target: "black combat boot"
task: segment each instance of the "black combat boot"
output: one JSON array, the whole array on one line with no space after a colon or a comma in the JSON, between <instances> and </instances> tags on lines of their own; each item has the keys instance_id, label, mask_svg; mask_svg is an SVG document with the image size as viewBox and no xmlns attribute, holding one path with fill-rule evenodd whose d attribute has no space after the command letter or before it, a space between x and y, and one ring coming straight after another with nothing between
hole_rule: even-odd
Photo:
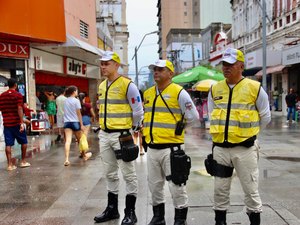
<instances>
[{"instance_id":1,"label":"black combat boot","mask_svg":"<svg viewBox=\"0 0 300 225\"><path fill-rule=\"evenodd\" d=\"M102 214L99 215L94 217L94 221L97 223L100 223L115 219L118 219L120 216L118 210L118 195L110 192L108 192L108 202L107 206L105 210Z\"/></svg>"},{"instance_id":2,"label":"black combat boot","mask_svg":"<svg viewBox=\"0 0 300 225\"><path fill-rule=\"evenodd\" d=\"M188 210L187 206L186 208L183 208L179 209L175 208L175 212L174 225L186 225L186 219Z\"/></svg>"},{"instance_id":3,"label":"black combat boot","mask_svg":"<svg viewBox=\"0 0 300 225\"><path fill-rule=\"evenodd\" d=\"M250 225L260 225L260 213L250 212L252 213L247 213L249 217L250 223Z\"/></svg>"},{"instance_id":4,"label":"black combat boot","mask_svg":"<svg viewBox=\"0 0 300 225\"><path fill-rule=\"evenodd\" d=\"M125 207L124 213L125 215L123 220L122 221L121 225L133 225L137 222L137 218L135 213L135 209L136 197L133 195L126 195L126 209Z\"/></svg>"},{"instance_id":5,"label":"black combat boot","mask_svg":"<svg viewBox=\"0 0 300 225\"><path fill-rule=\"evenodd\" d=\"M165 222L165 217L164 219L165 213L165 204L163 203L160 204L155 206L153 206L153 217L149 224L147 225L163 225L167 224Z\"/></svg>"},{"instance_id":6,"label":"black combat boot","mask_svg":"<svg viewBox=\"0 0 300 225\"><path fill-rule=\"evenodd\" d=\"M215 223L216 221L215 225L226 225L226 211L216 210L215 211Z\"/></svg>"}]
</instances>

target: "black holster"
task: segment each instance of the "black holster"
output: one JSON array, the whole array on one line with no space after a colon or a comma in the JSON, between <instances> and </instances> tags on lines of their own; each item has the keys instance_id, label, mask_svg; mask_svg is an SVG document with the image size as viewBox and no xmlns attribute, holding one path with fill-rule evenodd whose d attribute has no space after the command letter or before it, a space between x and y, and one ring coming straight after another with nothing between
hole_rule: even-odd
<instances>
[{"instance_id":1,"label":"black holster","mask_svg":"<svg viewBox=\"0 0 300 225\"><path fill-rule=\"evenodd\" d=\"M175 149L171 148L170 158L171 170L171 175L169 176L167 176L167 180L172 180L173 183L177 185L186 185L186 181L188 180L189 172L190 174L191 162L191 158L187 155L185 154L184 150L180 149L180 147L179 146L178 150L173 150Z\"/></svg>"},{"instance_id":2,"label":"black holster","mask_svg":"<svg viewBox=\"0 0 300 225\"><path fill-rule=\"evenodd\" d=\"M115 150L115 154L117 159L121 159L125 162L129 162L134 160L138 157L139 151L139 149L137 145L135 145L132 137L131 133L127 132L125 134L121 133L120 137L119 135L119 140L121 148L121 150Z\"/></svg>"},{"instance_id":3,"label":"black holster","mask_svg":"<svg viewBox=\"0 0 300 225\"><path fill-rule=\"evenodd\" d=\"M227 166L220 164L218 164L216 160L213 159L213 154L209 154L205 160L204 162L206 169L207 173L208 173L212 176L220 177L223 178L227 178L232 176L233 170L235 168Z\"/></svg>"}]
</instances>

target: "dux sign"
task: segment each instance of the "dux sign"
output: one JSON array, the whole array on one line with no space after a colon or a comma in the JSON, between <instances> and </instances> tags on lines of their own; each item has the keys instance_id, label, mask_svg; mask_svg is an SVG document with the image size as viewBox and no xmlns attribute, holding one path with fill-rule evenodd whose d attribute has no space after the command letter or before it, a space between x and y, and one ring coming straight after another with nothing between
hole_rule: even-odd
<instances>
[{"instance_id":1,"label":"dux sign","mask_svg":"<svg viewBox=\"0 0 300 225\"><path fill-rule=\"evenodd\" d=\"M27 44L23 44L6 42L0 41L0 56L18 58L29 58L29 45Z\"/></svg>"},{"instance_id":2,"label":"dux sign","mask_svg":"<svg viewBox=\"0 0 300 225\"><path fill-rule=\"evenodd\" d=\"M64 58L64 72L67 74L81 76L86 76L87 64L81 61L80 61L73 59L65 57Z\"/></svg>"}]
</instances>

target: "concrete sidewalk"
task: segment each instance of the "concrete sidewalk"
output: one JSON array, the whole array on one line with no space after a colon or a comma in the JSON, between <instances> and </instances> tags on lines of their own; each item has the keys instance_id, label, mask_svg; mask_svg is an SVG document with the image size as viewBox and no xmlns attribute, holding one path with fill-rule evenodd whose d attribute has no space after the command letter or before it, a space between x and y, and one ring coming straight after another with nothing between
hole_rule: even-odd
<instances>
[{"instance_id":1,"label":"concrete sidewalk","mask_svg":"<svg viewBox=\"0 0 300 225\"><path fill-rule=\"evenodd\" d=\"M74 224L83 225L94 224L93 217L105 209L107 200L106 183L103 174L103 166L99 156L98 139L92 131L89 140L93 155L91 160L85 161L78 158L78 146L74 142L71 147L71 164L68 168L63 166L64 158L64 147L62 142L58 143L54 142L56 135L48 134L37 136L29 136L29 149L35 149L28 154L28 161L33 165L29 168L21 169L9 172L5 170L6 162L0 164L0 217L0 225L13 224ZM300 207L298 202L300 198L300 167L299 163L300 153L298 149L300 129L298 124L286 124L283 117L274 117L271 124L259 137L261 146L260 169L260 192L264 204L261 225L300 225ZM192 128L187 130L186 141L186 152L192 157L192 168L187 186L189 199L188 225L201 225L214 224L214 213L212 209L213 199L213 178L205 173L203 162L211 150L211 141L207 129ZM139 182L139 190L136 208L136 212L138 219L138 225L144 225L148 224L152 216L151 196L147 185L147 155L139 157L136 161L136 166ZM243 194L238 179L234 176L231 193L231 205L228 215L227 225L238 224L250 224L243 203ZM119 203L120 219L101 224L108 225L116 225L121 223L125 201L125 189L124 182L121 178L120 183ZM170 194L166 185L166 218L167 224L173 224L174 210Z\"/></svg>"}]
</instances>

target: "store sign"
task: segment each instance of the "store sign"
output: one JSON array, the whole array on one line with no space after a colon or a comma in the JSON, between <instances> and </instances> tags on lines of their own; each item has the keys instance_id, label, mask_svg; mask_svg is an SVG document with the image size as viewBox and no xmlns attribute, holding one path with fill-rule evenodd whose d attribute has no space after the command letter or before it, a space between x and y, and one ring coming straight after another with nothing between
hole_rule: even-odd
<instances>
[{"instance_id":1,"label":"store sign","mask_svg":"<svg viewBox=\"0 0 300 225\"><path fill-rule=\"evenodd\" d=\"M250 52L252 53L247 53L245 57L245 64L246 64L245 68L248 69L253 68L257 66L258 66L257 63L257 57L256 52Z\"/></svg>"},{"instance_id":2,"label":"store sign","mask_svg":"<svg viewBox=\"0 0 300 225\"><path fill-rule=\"evenodd\" d=\"M86 76L87 66L87 64L81 61L80 61L73 59L65 57L64 58L64 72L67 74L82 76Z\"/></svg>"},{"instance_id":3,"label":"store sign","mask_svg":"<svg viewBox=\"0 0 300 225\"><path fill-rule=\"evenodd\" d=\"M34 56L35 69L38 70L42 70L43 69L42 64L42 57L40 56Z\"/></svg>"},{"instance_id":4,"label":"store sign","mask_svg":"<svg viewBox=\"0 0 300 225\"><path fill-rule=\"evenodd\" d=\"M0 56L18 58L29 58L29 45L27 44L23 44L6 42L0 41Z\"/></svg>"},{"instance_id":5,"label":"store sign","mask_svg":"<svg viewBox=\"0 0 300 225\"><path fill-rule=\"evenodd\" d=\"M282 63L283 65L287 65L296 64L300 62L300 46L295 46L297 47L290 48L282 51Z\"/></svg>"}]
</instances>

